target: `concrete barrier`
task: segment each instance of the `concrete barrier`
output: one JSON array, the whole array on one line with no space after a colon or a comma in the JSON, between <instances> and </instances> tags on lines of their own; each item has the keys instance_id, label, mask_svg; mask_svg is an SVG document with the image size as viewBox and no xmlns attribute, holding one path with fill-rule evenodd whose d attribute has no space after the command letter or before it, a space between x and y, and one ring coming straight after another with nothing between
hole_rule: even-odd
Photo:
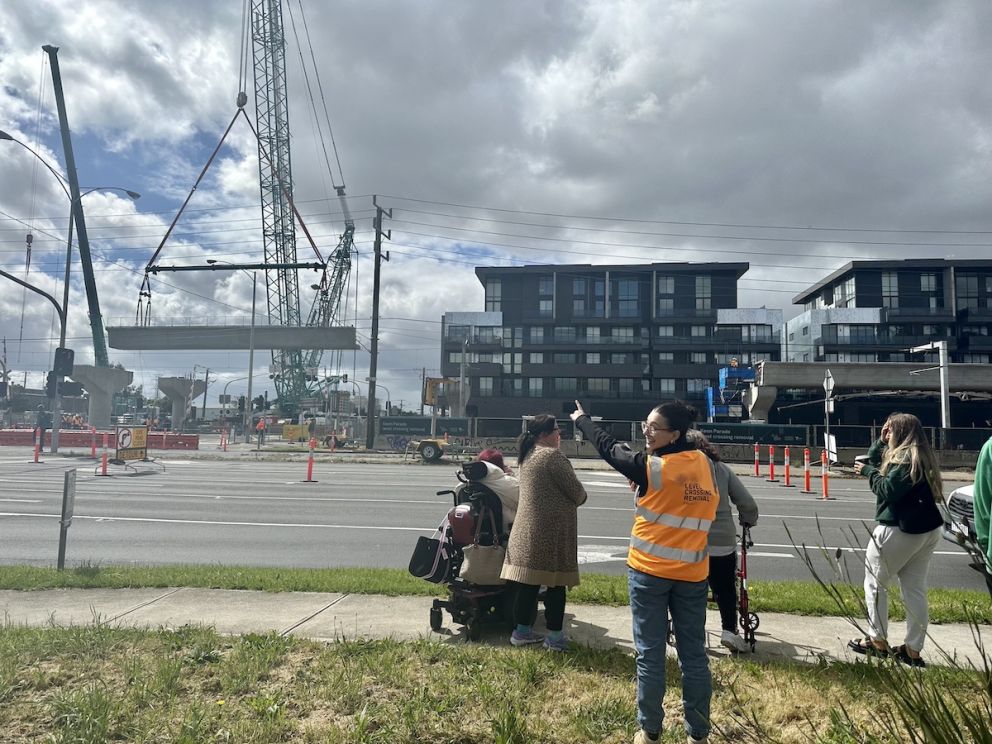
<instances>
[{"instance_id":1,"label":"concrete barrier","mask_svg":"<svg viewBox=\"0 0 992 744\"><path fill-rule=\"evenodd\" d=\"M174 434L170 432L151 432L148 436L147 445L148 449L171 450L199 450L199 434ZM92 432L88 430L62 429L59 435L59 441L60 449L77 448L90 450L92 446ZM0 446L32 446L34 438L33 429L2 429L0 433ZM50 447L51 437L50 429L45 436L46 448ZM97 431L97 437L102 436L102 432Z\"/></svg>"}]
</instances>

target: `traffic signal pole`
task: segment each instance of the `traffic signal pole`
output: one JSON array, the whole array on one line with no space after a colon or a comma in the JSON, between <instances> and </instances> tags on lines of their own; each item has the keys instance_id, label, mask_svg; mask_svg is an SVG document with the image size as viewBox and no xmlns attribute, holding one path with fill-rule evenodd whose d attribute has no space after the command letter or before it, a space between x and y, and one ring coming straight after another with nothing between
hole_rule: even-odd
<instances>
[{"instance_id":1,"label":"traffic signal pole","mask_svg":"<svg viewBox=\"0 0 992 744\"><path fill-rule=\"evenodd\" d=\"M374 254L373 302L370 359L370 370L368 382L366 449L370 450L374 448L376 419L375 412L375 399L378 350L379 308L381 261L389 259L388 251L383 259L381 247L383 234L382 225L382 218L384 213L391 219L391 210L385 210L376 203L376 196L373 196L373 203L376 208L376 215L374 219L375 236ZM385 231L387 241L391 238L391 231Z\"/></svg>"}]
</instances>

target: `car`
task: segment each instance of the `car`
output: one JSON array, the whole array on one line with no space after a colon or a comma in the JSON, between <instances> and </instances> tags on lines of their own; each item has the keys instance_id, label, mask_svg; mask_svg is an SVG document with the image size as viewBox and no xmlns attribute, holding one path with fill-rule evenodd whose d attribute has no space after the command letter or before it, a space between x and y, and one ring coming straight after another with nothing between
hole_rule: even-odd
<instances>
[{"instance_id":1,"label":"car","mask_svg":"<svg viewBox=\"0 0 992 744\"><path fill-rule=\"evenodd\" d=\"M966 542L973 545L977 543L977 535L974 524L974 512L973 508L974 496L974 485L968 485L959 488L952 492L946 503L946 508L941 510L944 518L944 529L943 538L957 545L962 545Z\"/></svg>"}]
</instances>

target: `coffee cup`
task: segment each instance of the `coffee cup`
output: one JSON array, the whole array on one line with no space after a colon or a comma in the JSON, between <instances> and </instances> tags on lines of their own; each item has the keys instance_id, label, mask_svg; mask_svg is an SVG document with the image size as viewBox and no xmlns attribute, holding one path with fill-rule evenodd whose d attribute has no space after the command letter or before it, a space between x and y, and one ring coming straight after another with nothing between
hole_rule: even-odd
<instances>
[{"instance_id":1,"label":"coffee cup","mask_svg":"<svg viewBox=\"0 0 992 744\"><path fill-rule=\"evenodd\" d=\"M869 462L869 455L859 455L854 458L855 463L868 464Z\"/></svg>"}]
</instances>

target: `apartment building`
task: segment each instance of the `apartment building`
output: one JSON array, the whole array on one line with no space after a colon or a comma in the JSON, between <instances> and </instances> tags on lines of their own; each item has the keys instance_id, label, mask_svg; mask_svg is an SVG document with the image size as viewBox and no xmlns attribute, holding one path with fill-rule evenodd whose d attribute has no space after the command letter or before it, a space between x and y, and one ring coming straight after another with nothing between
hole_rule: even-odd
<instances>
[{"instance_id":1,"label":"apartment building","mask_svg":"<svg viewBox=\"0 0 992 744\"><path fill-rule=\"evenodd\" d=\"M746 263L657 263L638 265L579 265L476 268L476 274L484 289L484 309L479 312L451 311L442 317L441 375L465 380L461 402L450 401L453 411L481 417L514 418L543 411L564 415L578 397L591 413L610 419L638 419L660 401L677 397L695 402L702 413L707 387L717 385L718 369L734 360L745 366L764 359L780 359L782 310L737 308L737 282L750 266Z\"/></svg>"},{"instance_id":2,"label":"apartment building","mask_svg":"<svg viewBox=\"0 0 992 744\"><path fill-rule=\"evenodd\" d=\"M990 363L992 343L992 260L909 259L892 261L856 261L849 263L796 296L792 302L803 307L803 312L786 323L781 357L787 361L864 362L898 362L920 360L920 355L908 355L907 349L935 340L946 340L952 363Z\"/></svg>"}]
</instances>

